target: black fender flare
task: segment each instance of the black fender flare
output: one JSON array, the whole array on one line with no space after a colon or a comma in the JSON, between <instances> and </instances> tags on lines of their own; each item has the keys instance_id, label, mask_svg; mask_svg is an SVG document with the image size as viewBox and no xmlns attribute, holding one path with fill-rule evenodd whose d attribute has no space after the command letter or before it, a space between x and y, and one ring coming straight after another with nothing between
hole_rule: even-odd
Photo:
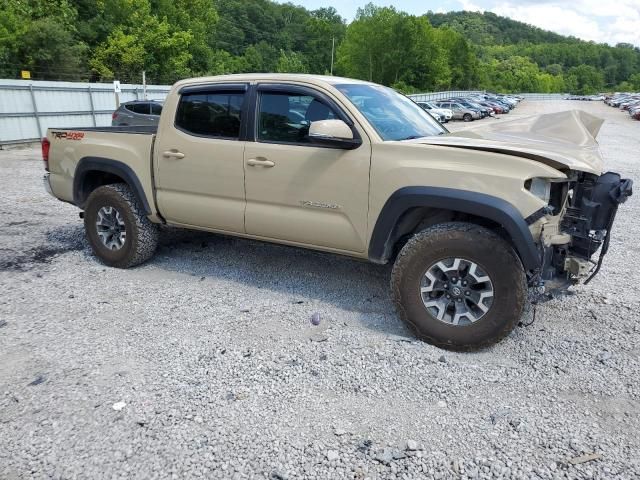
<instances>
[{"instance_id":1,"label":"black fender flare","mask_svg":"<svg viewBox=\"0 0 640 480\"><path fill-rule=\"evenodd\" d=\"M470 214L488 219L501 225L510 237L514 247L527 271L537 271L541 266L540 254L527 224L521 213L510 203L500 198L481 193L448 188L419 186L400 188L390 196L383 207L374 227L370 241L368 255L370 260L377 263L387 263L392 245L388 245L395 227L402 215L410 209L417 207L428 207Z\"/></svg>"},{"instance_id":2,"label":"black fender flare","mask_svg":"<svg viewBox=\"0 0 640 480\"><path fill-rule=\"evenodd\" d=\"M122 162L108 158L87 156L80 159L76 167L73 180L73 196L75 205L83 209L90 192L88 191L85 179L88 173L94 171L103 172L116 175L124 180L134 192L140 202L145 214L149 216L152 212L141 183L139 179L131 167Z\"/></svg>"}]
</instances>

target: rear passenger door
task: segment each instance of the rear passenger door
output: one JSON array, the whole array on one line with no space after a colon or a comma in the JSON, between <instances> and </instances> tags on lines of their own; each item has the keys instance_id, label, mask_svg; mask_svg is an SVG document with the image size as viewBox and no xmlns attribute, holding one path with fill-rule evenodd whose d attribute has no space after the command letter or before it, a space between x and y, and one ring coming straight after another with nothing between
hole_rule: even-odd
<instances>
[{"instance_id":1,"label":"rear passenger door","mask_svg":"<svg viewBox=\"0 0 640 480\"><path fill-rule=\"evenodd\" d=\"M244 213L245 201L243 159L244 142L241 135L241 128L244 124L247 84L222 84L205 86L185 87L180 92L179 98L174 97L170 100L178 103L164 106L165 111L176 111L174 118L166 118L161 122L154 150L154 161L157 202L161 213L169 223L244 234Z\"/></svg>"}]
</instances>

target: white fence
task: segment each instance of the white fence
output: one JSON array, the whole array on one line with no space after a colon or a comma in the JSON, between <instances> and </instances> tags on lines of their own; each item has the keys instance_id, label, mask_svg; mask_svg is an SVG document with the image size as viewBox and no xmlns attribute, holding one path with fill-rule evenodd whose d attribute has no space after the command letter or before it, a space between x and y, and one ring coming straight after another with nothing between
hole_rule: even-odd
<instances>
[{"instance_id":1,"label":"white fence","mask_svg":"<svg viewBox=\"0 0 640 480\"><path fill-rule=\"evenodd\" d=\"M47 128L53 127L62 128L101 126L111 125L111 114L116 109L113 84L60 82L17 80L0 80L0 146L4 144L23 143L37 141L45 135ZM485 91L444 91L409 95L414 101L432 101L481 93ZM122 84L119 102L143 99L143 85ZM147 87L147 99L164 100L171 86L152 85ZM567 94L519 94L527 99L534 100L561 100Z\"/></svg>"},{"instance_id":2,"label":"white fence","mask_svg":"<svg viewBox=\"0 0 640 480\"><path fill-rule=\"evenodd\" d=\"M113 84L60 82L17 80L0 80L0 145L37 141L45 135L47 128L54 127L61 128L107 126L111 124L111 116L116 107ZM120 102L143 99L143 85L121 85ZM171 87L152 85L147 87L147 98L161 100L165 98Z\"/></svg>"}]
</instances>

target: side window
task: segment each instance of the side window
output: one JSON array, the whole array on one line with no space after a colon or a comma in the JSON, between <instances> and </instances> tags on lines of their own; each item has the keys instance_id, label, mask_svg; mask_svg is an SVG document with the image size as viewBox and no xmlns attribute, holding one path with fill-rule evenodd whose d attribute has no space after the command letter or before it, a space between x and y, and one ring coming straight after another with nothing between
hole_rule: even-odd
<instances>
[{"instance_id":1,"label":"side window","mask_svg":"<svg viewBox=\"0 0 640 480\"><path fill-rule=\"evenodd\" d=\"M321 100L309 95L268 92L262 92L259 99L258 116L258 140L285 143L310 143L308 133L311 122L322 120L339 118L335 112Z\"/></svg>"},{"instance_id":2,"label":"side window","mask_svg":"<svg viewBox=\"0 0 640 480\"><path fill-rule=\"evenodd\" d=\"M238 92L200 92L182 94L176 114L175 125L186 132L205 136L238 139L240 133L241 117L244 93Z\"/></svg>"},{"instance_id":3,"label":"side window","mask_svg":"<svg viewBox=\"0 0 640 480\"><path fill-rule=\"evenodd\" d=\"M148 115L150 112L150 107L148 103L137 103L129 105L128 104L127 108L135 113Z\"/></svg>"},{"instance_id":4,"label":"side window","mask_svg":"<svg viewBox=\"0 0 640 480\"><path fill-rule=\"evenodd\" d=\"M160 115L162 111L162 105L156 103L152 103L151 106L151 114L154 115Z\"/></svg>"}]
</instances>

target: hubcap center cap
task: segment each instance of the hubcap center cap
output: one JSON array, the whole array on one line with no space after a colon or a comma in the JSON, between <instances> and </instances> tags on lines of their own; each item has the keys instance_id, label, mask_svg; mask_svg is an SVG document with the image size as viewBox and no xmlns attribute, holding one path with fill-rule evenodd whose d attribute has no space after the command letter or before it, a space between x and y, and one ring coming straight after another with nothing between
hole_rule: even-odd
<instances>
[{"instance_id":1,"label":"hubcap center cap","mask_svg":"<svg viewBox=\"0 0 640 480\"><path fill-rule=\"evenodd\" d=\"M458 286L454 286L451 290L451 293L455 296L460 296L462 292L460 288Z\"/></svg>"}]
</instances>

